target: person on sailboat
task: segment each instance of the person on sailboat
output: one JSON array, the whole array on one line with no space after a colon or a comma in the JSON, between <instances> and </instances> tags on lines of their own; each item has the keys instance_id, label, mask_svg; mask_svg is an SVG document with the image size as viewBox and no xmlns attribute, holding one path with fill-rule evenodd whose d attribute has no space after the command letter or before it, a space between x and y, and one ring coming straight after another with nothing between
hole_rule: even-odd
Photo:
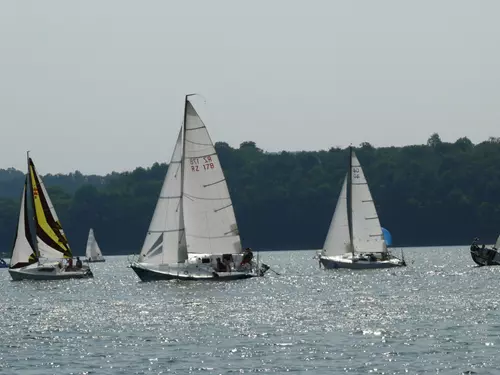
<instances>
[{"instance_id":1,"label":"person on sailboat","mask_svg":"<svg viewBox=\"0 0 500 375\"><path fill-rule=\"evenodd\" d=\"M250 248L249 247L245 249L245 254L244 252L243 258L240 264L240 267L245 265L246 264L250 264L253 258L253 253Z\"/></svg>"},{"instance_id":2,"label":"person on sailboat","mask_svg":"<svg viewBox=\"0 0 500 375\"><path fill-rule=\"evenodd\" d=\"M471 251L475 251L479 249L478 242L479 242L479 238L475 237L470 247L470 248Z\"/></svg>"},{"instance_id":3,"label":"person on sailboat","mask_svg":"<svg viewBox=\"0 0 500 375\"><path fill-rule=\"evenodd\" d=\"M232 256L230 253L229 256L223 255L223 260L222 262L226 268L226 272L231 272L231 268Z\"/></svg>"},{"instance_id":4,"label":"person on sailboat","mask_svg":"<svg viewBox=\"0 0 500 375\"><path fill-rule=\"evenodd\" d=\"M5 266L7 266L7 264L4 259L0 258L0 265Z\"/></svg>"},{"instance_id":5,"label":"person on sailboat","mask_svg":"<svg viewBox=\"0 0 500 375\"><path fill-rule=\"evenodd\" d=\"M73 259L71 258L70 257L67 261L67 265L66 269L69 270L71 270L73 267Z\"/></svg>"},{"instance_id":6,"label":"person on sailboat","mask_svg":"<svg viewBox=\"0 0 500 375\"><path fill-rule=\"evenodd\" d=\"M218 272L227 272L226 265L222 263L220 258L217 258L216 261L217 261L215 270Z\"/></svg>"},{"instance_id":7,"label":"person on sailboat","mask_svg":"<svg viewBox=\"0 0 500 375\"><path fill-rule=\"evenodd\" d=\"M81 269L83 266L82 262L78 256L76 262L76 267L77 269Z\"/></svg>"}]
</instances>

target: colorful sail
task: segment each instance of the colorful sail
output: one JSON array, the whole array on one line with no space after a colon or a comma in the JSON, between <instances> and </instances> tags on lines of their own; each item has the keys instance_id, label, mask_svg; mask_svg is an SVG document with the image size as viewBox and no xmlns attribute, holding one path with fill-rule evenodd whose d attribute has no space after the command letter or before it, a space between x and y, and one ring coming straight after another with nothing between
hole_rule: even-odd
<instances>
[{"instance_id":1,"label":"colorful sail","mask_svg":"<svg viewBox=\"0 0 500 375\"><path fill-rule=\"evenodd\" d=\"M35 213L36 231L36 236L38 252L41 258L48 258L55 259L64 257L71 258L72 254L69 244L58 218L55 210L41 178L38 174L31 158L28 161L29 176L32 189L33 204Z\"/></svg>"},{"instance_id":2,"label":"colorful sail","mask_svg":"<svg viewBox=\"0 0 500 375\"><path fill-rule=\"evenodd\" d=\"M386 229L382 227L383 236L386 244L387 246L391 246L392 244L392 236L390 232Z\"/></svg>"}]
</instances>

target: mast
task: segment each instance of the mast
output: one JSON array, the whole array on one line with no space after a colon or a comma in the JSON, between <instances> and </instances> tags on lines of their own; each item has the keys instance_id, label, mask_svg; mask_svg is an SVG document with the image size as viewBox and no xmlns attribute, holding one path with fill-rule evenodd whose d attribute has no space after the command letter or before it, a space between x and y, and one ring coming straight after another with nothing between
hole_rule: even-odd
<instances>
[{"instance_id":1,"label":"mast","mask_svg":"<svg viewBox=\"0 0 500 375\"><path fill-rule=\"evenodd\" d=\"M184 192L184 170L185 162L184 158L185 156L186 134L186 126L187 108L188 96L190 95L185 95L184 110L182 128L182 141L181 162L181 192L180 194L181 198L181 203Z\"/></svg>"},{"instance_id":2,"label":"mast","mask_svg":"<svg viewBox=\"0 0 500 375\"><path fill-rule=\"evenodd\" d=\"M185 238L186 232L184 218L183 200L185 180L184 175L185 162L186 130L187 109L188 97L197 94L185 94L184 109L183 121L182 128L182 139L181 162L181 179L180 204L179 202L180 208L180 216L181 214L180 223L180 227L182 228L179 232L178 248L177 250L179 253L179 246L183 246L182 242L183 234Z\"/></svg>"},{"instance_id":3,"label":"mast","mask_svg":"<svg viewBox=\"0 0 500 375\"><path fill-rule=\"evenodd\" d=\"M352 146L349 146L349 165L347 179L347 190L346 194L347 206L347 214L349 234L350 245L352 254L354 256L353 230L352 219Z\"/></svg>"},{"instance_id":4,"label":"mast","mask_svg":"<svg viewBox=\"0 0 500 375\"><path fill-rule=\"evenodd\" d=\"M28 165L27 174L26 199L25 200L27 217L29 230L29 235L32 241L37 259L38 264L40 264L40 253L38 247L38 243L36 237L36 211L34 205L34 201L32 181L29 151L27 151L27 167ZM28 203L28 197L30 198ZM32 232L35 231L35 234Z\"/></svg>"}]
</instances>

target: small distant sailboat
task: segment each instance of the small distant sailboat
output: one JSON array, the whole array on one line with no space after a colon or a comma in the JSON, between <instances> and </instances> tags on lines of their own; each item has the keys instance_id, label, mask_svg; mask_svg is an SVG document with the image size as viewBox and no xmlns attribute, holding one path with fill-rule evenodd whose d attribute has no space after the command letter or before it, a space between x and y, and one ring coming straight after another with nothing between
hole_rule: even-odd
<instances>
[{"instance_id":1,"label":"small distant sailboat","mask_svg":"<svg viewBox=\"0 0 500 375\"><path fill-rule=\"evenodd\" d=\"M188 99L188 94L185 98L183 125L179 132L174 150L148 231L138 260L130 265L142 281L163 280L234 280L262 276L270 268L266 265L252 262L253 255L249 249L243 252L231 199L226 182L215 148L205 125Z\"/></svg>"},{"instance_id":2,"label":"small distant sailboat","mask_svg":"<svg viewBox=\"0 0 500 375\"><path fill-rule=\"evenodd\" d=\"M343 185L323 248L319 257L320 264L327 269L341 268L362 269L389 268L405 266L406 263L388 252L383 233L369 188L361 166L352 148L349 148L349 169Z\"/></svg>"},{"instance_id":3,"label":"small distant sailboat","mask_svg":"<svg viewBox=\"0 0 500 375\"><path fill-rule=\"evenodd\" d=\"M35 168L32 159L28 157L28 174L26 175L20 209L15 241L10 262L9 272L13 280L52 280L94 277L87 264L79 268L73 267L69 268L62 266L62 259L73 258L70 246L59 221L56 212L41 178Z\"/></svg>"},{"instance_id":4,"label":"small distant sailboat","mask_svg":"<svg viewBox=\"0 0 500 375\"><path fill-rule=\"evenodd\" d=\"M476 237L471 245L470 250L471 256L474 262L479 266L485 266L500 265L500 252L499 254L500 246L500 234L497 239L496 244L491 248L492 249L485 247L484 243L480 248L478 244L479 239Z\"/></svg>"},{"instance_id":5,"label":"small distant sailboat","mask_svg":"<svg viewBox=\"0 0 500 375\"><path fill-rule=\"evenodd\" d=\"M86 257L88 262L105 262L105 258L104 258L97 242L95 238L93 229L91 228L90 227L86 248Z\"/></svg>"}]
</instances>

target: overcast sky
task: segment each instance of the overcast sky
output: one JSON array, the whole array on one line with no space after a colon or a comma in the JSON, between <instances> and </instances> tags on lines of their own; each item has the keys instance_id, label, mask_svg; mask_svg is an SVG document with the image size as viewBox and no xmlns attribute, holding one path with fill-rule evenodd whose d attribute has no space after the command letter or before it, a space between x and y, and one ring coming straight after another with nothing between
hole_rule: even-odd
<instances>
[{"instance_id":1,"label":"overcast sky","mask_svg":"<svg viewBox=\"0 0 500 375\"><path fill-rule=\"evenodd\" d=\"M207 125L214 141L225 141L236 148L244 140L253 140L266 151L325 149L368 141L377 146L425 143L431 133L438 132L446 142L466 135L475 143L500 134L500 0L425 0L413 1L391 0L300 0L199 0L181 1L149 0L23 1L0 1L0 168L13 167L26 170L25 151L29 149L41 174L74 171L103 174L168 161L182 120L183 94L200 92L206 99L197 98L192 101Z\"/></svg>"}]
</instances>

